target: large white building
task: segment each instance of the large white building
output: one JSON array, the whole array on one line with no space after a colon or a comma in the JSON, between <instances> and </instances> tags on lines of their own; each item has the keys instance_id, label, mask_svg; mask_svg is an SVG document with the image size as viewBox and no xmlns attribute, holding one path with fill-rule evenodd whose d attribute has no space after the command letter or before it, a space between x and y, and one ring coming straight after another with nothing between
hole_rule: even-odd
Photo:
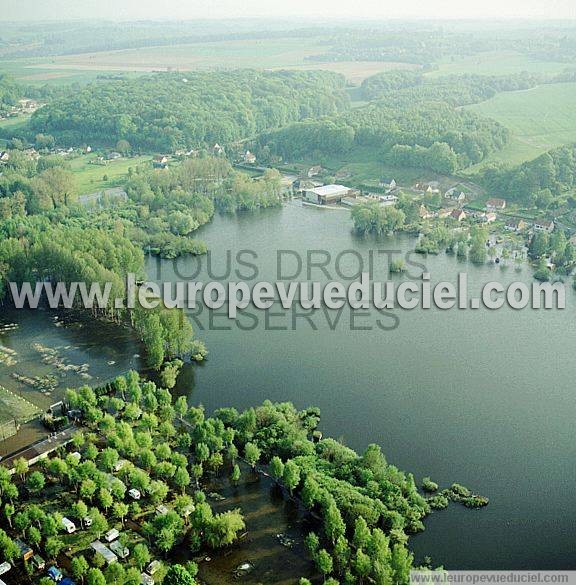
<instances>
[{"instance_id":1,"label":"large white building","mask_svg":"<svg viewBox=\"0 0 576 585\"><path fill-rule=\"evenodd\" d=\"M348 196L351 190L350 188L345 186L332 184L305 190L303 195L303 199L308 202L323 205L340 202L344 197Z\"/></svg>"}]
</instances>

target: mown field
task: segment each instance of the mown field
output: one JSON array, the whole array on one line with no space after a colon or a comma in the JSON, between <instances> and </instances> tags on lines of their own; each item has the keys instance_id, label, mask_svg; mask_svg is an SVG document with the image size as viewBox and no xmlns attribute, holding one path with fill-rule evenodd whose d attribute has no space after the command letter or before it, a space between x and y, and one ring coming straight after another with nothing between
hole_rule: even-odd
<instances>
[{"instance_id":1,"label":"mown field","mask_svg":"<svg viewBox=\"0 0 576 585\"><path fill-rule=\"evenodd\" d=\"M150 156L140 156L109 161L105 164L93 164L97 157L96 155L87 155L74 158L70 162L71 169L74 174L77 193L82 194L89 193L116 186L122 183L128 175L129 168L136 168L138 165L152 162Z\"/></svg>"},{"instance_id":2,"label":"mown field","mask_svg":"<svg viewBox=\"0 0 576 585\"><path fill-rule=\"evenodd\" d=\"M513 132L513 136L510 142L501 152L497 153L484 163L495 161L516 164L532 159L552 148L576 141L576 83L542 85L531 90L502 93L485 102L468 107L480 114L497 120Z\"/></svg>"}]
</instances>

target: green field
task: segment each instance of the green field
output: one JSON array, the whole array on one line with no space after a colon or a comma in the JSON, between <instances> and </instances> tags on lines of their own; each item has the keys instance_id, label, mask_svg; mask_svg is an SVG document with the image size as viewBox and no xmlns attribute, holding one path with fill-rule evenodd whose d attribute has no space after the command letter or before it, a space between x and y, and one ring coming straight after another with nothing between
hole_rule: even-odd
<instances>
[{"instance_id":1,"label":"green field","mask_svg":"<svg viewBox=\"0 0 576 585\"><path fill-rule=\"evenodd\" d=\"M552 74L559 73L568 68L569 64L550 61L540 61L518 53L500 52L486 52L470 56L446 58L436 63L438 69L427 74L428 77L436 77L455 74L500 75L505 75L523 72L535 73L547 73Z\"/></svg>"},{"instance_id":2,"label":"green field","mask_svg":"<svg viewBox=\"0 0 576 585\"><path fill-rule=\"evenodd\" d=\"M509 144L501 151L492 156L487 162L495 161L516 164L535 158L547 150L569 143L576 142L576 83L542 85L531 90L502 93L485 102L469 106L470 110L497 120L513 132L513 136Z\"/></svg>"},{"instance_id":3,"label":"green field","mask_svg":"<svg viewBox=\"0 0 576 585\"><path fill-rule=\"evenodd\" d=\"M96 164L92 163L97 159L97 155L87 155L75 158L70 161L71 170L74 174L75 178L77 193L82 194L89 193L120 185L127 178L129 168L136 168L138 165L151 162L151 156L139 156L128 158L124 158L112 161L108 161L105 165Z\"/></svg>"}]
</instances>

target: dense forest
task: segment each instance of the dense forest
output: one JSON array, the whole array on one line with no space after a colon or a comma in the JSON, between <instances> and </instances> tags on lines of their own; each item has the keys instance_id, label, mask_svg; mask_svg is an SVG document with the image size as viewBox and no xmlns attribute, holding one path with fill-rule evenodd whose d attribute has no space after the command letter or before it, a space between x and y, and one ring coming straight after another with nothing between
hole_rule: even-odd
<instances>
[{"instance_id":1,"label":"dense forest","mask_svg":"<svg viewBox=\"0 0 576 585\"><path fill-rule=\"evenodd\" d=\"M532 74L525 72L508 75L478 75L468 74L426 78L421 72L400 70L385 72L372 76L363 81L361 87L362 95L365 100L381 100L384 105L401 107L426 102L443 102L455 106L464 106L488 100L498 93L506 91L514 91L530 89L542 84L570 82L576 80L576 74L567 72L556 75Z\"/></svg>"},{"instance_id":2,"label":"dense forest","mask_svg":"<svg viewBox=\"0 0 576 585\"><path fill-rule=\"evenodd\" d=\"M192 72L184 74L158 74L130 80L106 81L89 85L55 101L35 113L31 121L33 131L52 135L65 144L102 144L112 146L119 140L126 140L135 148L171 152L177 148L230 143L306 118L336 114L347 106L348 97L344 90L344 77L327 72L257 72L250 69L230 72Z\"/></svg>"},{"instance_id":3,"label":"dense forest","mask_svg":"<svg viewBox=\"0 0 576 585\"><path fill-rule=\"evenodd\" d=\"M345 153L355 146L365 146L376 150L389 163L403 166L420 167L447 174L481 161L490 154L502 147L508 141L509 131L495 121L463 110L459 110L445 103L424 103L402 108L391 107L378 103L322 120L300 122L261 137L260 144L287 158L299 157L318 152L325 154L336 154Z\"/></svg>"},{"instance_id":4,"label":"dense forest","mask_svg":"<svg viewBox=\"0 0 576 585\"><path fill-rule=\"evenodd\" d=\"M525 205L536 205L542 208L551 207L558 204L558 198L565 192L576 187L576 143L557 148L545 153L533 160L512 168L497 166L491 166L483 170L477 179L492 193L498 193L505 198L516 201Z\"/></svg>"}]
</instances>

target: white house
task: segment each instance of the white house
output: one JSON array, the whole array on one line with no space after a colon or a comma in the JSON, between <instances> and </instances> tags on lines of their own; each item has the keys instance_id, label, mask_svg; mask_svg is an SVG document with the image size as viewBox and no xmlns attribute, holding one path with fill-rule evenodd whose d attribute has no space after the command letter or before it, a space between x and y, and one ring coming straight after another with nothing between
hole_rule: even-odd
<instances>
[{"instance_id":1,"label":"white house","mask_svg":"<svg viewBox=\"0 0 576 585\"><path fill-rule=\"evenodd\" d=\"M534 230L538 231L542 231L550 233L554 230L555 225L553 221L549 220L536 220L533 222L533 226Z\"/></svg>"},{"instance_id":2,"label":"white house","mask_svg":"<svg viewBox=\"0 0 576 585\"><path fill-rule=\"evenodd\" d=\"M63 517L61 521L63 528L65 529L67 533L71 534L75 532L76 531L76 527L74 523L69 519L65 517Z\"/></svg>"}]
</instances>

